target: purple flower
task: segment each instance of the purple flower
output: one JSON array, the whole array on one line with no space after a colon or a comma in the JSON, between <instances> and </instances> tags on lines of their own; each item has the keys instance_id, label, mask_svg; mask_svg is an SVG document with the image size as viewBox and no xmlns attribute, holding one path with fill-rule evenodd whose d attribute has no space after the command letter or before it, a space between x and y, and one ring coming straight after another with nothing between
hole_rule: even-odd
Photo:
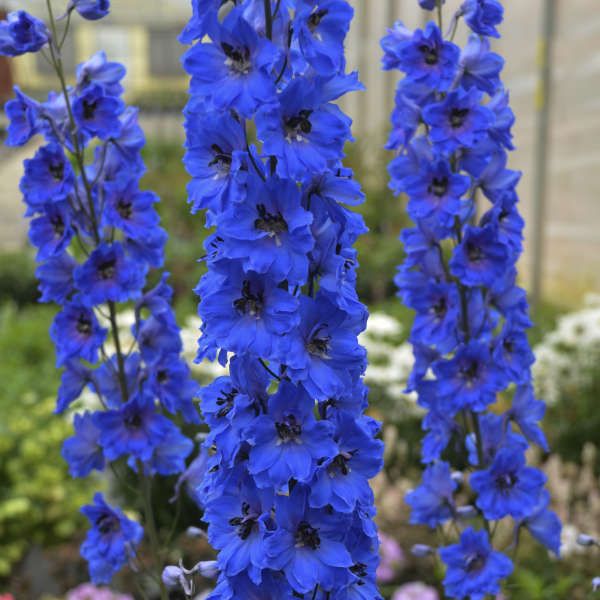
<instances>
[{"instance_id":1,"label":"purple flower","mask_svg":"<svg viewBox=\"0 0 600 600\"><path fill-rule=\"evenodd\" d=\"M44 23L23 10L18 11L9 13L7 19L0 22L0 55L13 56L18 56L30 52L36 52L42 48L49 40L50 35Z\"/></svg>"},{"instance_id":2,"label":"purple flower","mask_svg":"<svg viewBox=\"0 0 600 600\"><path fill-rule=\"evenodd\" d=\"M405 584L399 587L394 593L391 600L439 600L439 595L435 589L419 582Z\"/></svg>"}]
</instances>

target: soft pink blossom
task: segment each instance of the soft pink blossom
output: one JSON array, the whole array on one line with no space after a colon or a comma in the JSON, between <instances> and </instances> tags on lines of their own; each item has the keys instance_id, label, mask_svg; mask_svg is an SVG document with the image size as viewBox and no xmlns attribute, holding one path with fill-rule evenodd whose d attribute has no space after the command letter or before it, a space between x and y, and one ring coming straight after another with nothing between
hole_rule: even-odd
<instances>
[{"instance_id":1,"label":"soft pink blossom","mask_svg":"<svg viewBox=\"0 0 600 600\"><path fill-rule=\"evenodd\" d=\"M379 535L381 560L376 573L377 580L381 582L387 582L391 581L395 578L397 570L404 561L404 554L401 548L395 540L380 531Z\"/></svg>"},{"instance_id":2,"label":"soft pink blossom","mask_svg":"<svg viewBox=\"0 0 600 600\"><path fill-rule=\"evenodd\" d=\"M74 589L68 592L66 600L134 600L131 596L114 592L108 588L100 588L89 583L81 585Z\"/></svg>"},{"instance_id":3,"label":"soft pink blossom","mask_svg":"<svg viewBox=\"0 0 600 600\"><path fill-rule=\"evenodd\" d=\"M411 582L403 585L395 591L392 600L439 600L439 595L435 589L420 582Z\"/></svg>"}]
</instances>

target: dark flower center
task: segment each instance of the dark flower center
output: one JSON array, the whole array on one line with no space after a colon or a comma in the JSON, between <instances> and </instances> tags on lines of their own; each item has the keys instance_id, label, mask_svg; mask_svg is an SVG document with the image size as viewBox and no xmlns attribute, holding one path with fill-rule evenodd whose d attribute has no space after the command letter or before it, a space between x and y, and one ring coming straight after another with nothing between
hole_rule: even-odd
<instances>
[{"instance_id":1,"label":"dark flower center","mask_svg":"<svg viewBox=\"0 0 600 600\"><path fill-rule=\"evenodd\" d=\"M169 379L168 371L167 371L163 369L157 372L157 381L159 384L163 384L167 382Z\"/></svg>"},{"instance_id":2,"label":"dark flower center","mask_svg":"<svg viewBox=\"0 0 600 600\"><path fill-rule=\"evenodd\" d=\"M120 525L118 519L114 515L108 514L103 514L96 520L95 524L97 528L102 535L105 535L120 529Z\"/></svg>"},{"instance_id":3,"label":"dark flower center","mask_svg":"<svg viewBox=\"0 0 600 600\"><path fill-rule=\"evenodd\" d=\"M275 424L278 435L281 441L285 443L296 440L302 434L302 428L300 424L293 415L287 415L282 422L278 422Z\"/></svg>"},{"instance_id":4,"label":"dark flower center","mask_svg":"<svg viewBox=\"0 0 600 600\"><path fill-rule=\"evenodd\" d=\"M242 288L242 297L234 301L233 305L239 313L254 316L260 316L263 308L263 299L262 294L254 294L251 289L249 280L244 280Z\"/></svg>"},{"instance_id":5,"label":"dark flower center","mask_svg":"<svg viewBox=\"0 0 600 600\"><path fill-rule=\"evenodd\" d=\"M117 210L120 216L124 219L128 219L132 216L133 210L132 204L129 200L121 198L118 202L117 206Z\"/></svg>"},{"instance_id":6,"label":"dark flower center","mask_svg":"<svg viewBox=\"0 0 600 600\"><path fill-rule=\"evenodd\" d=\"M226 416L233 408L235 398L238 393L237 389L232 389L232 390L219 397L216 401L216 404L221 407L217 413L217 417L221 418Z\"/></svg>"},{"instance_id":7,"label":"dark flower center","mask_svg":"<svg viewBox=\"0 0 600 600\"><path fill-rule=\"evenodd\" d=\"M250 505L245 502L242 505L242 516L229 519L229 524L237 528L237 535L243 540L247 539L255 528L257 522L256 515L250 513Z\"/></svg>"},{"instance_id":8,"label":"dark flower center","mask_svg":"<svg viewBox=\"0 0 600 600\"><path fill-rule=\"evenodd\" d=\"M331 475L341 474L345 476L350 473L350 469L348 465L351 455L347 453L339 453L335 458L330 464L328 468L328 473Z\"/></svg>"},{"instance_id":9,"label":"dark flower center","mask_svg":"<svg viewBox=\"0 0 600 600\"><path fill-rule=\"evenodd\" d=\"M62 237L64 233L65 229L64 221L61 216L57 214L51 217L50 221L52 225L54 233L57 237Z\"/></svg>"},{"instance_id":10,"label":"dark flower center","mask_svg":"<svg viewBox=\"0 0 600 600\"><path fill-rule=\"evenodd\" d=\"M496 485L501 491L506 492L512 489L518 480L514 473L505 473L497 476L495 480Z\"/></svg>"},{"instance_id":11,"label":"dark flower center","mask_svg":"<svg viewBox=\"0 0 600 600\"><path fill-rule=\"evenodd\" d=\"M319 335L320 331L317 331L310 339L306 346L307 351L312 355L322 358L327 358L329 354L330 348L330 344L331 338L328 336L323 336Z\"/></svg>"},{"instance_id":12,"label":"dark flower center","mask_svg":"<svg viewBox=\"0 0 600 600\"><path fill-rule=\"evenodd\" d=\"M97 101L91 101L83 100L83 116L85 120L92 120L95 116L97 105Z\"/></svg>"},{"instance_id":13,"label":"dark flower center","mask_svg":"<svg viewBox=\"0 0 600 600\"><path fill-rule=\"evenodd\" d=\"M129 429L139 429L143 423L141 415L138 413L134 413L134 414L127 416L124 421L125 425Z\"/></svg>"},{"instance_id":14,"label":"dark flower center","mask_svg":"<svg viewBox=\"0 0 600 600\"><path fill-rule=\"evenodd\" d=\"M297 115L285 119L285 126L288 137L302 137L305 135L310 134L312 130L312 125L310 121L310 117L313 111L311 110L301 110Z\"/></svg>"},{"instance_id":15,"label":"dark flower center","mask_svg":"<svg viewBox=\"0 0 600 600\"><path fill-rule=\"evenodd\" d=\"M470 112L468 108L461 109L457 108L453 108L450 114L450 123L453 129L462 127L469 113Z\"/></svg>"},{"instance_id":16,"label":"dark flower center","mask_svg":"<svg viewBox=\"0 0 600 600\"><path fill-rule=\"evenodd\" d=\"M464 378L470 384L474 383L477 380L479 372L479 363L476 361L471 361L471 362L463 366L460 371Z\"/></svg>"},{"instance_id":17,"label":"dark flower center","mask_svg":"<svg viewBox=\"0 0 600 600\"><path fill-rule=\"evenodd\" d=\"M448 189L449 182L447 177L440 178L434 177L431 183L428 188L428 191L438 197L443 197L446 193Z\"/></svg>"},{"instance_id":18,"label":"dark flower center","mask_svg":"<svg viewBox=\"0 0 600 600\"><path fill-rule=\"evenodd\" d=\"M360 577L365 577L368 575L367 570L367 565L363 563L357 563L350 567L350 570L355 576Z\"/></svg>"},{"instance_id":19,"label":"dark flower center","mask_svg":"<svg viewBox=\"0 0 600 600\"><path fill-rule=\"evenodd\" d=\"M216 166L219 171L229 172L232 162L232 158L231 154L224 151L216 144L212 144L211 148L214 153L214 157L209 163L208 167Z\"/></svg>"},{"instance_id":20,"label":"dark flower center","mask_svg":"<svg viewBox=\"0 0 600 600\"><path fill-rule=\"evenodd\" d=\"M313 33L320 24L322 20L327 14L328 10L324 9L320 9L313 12L308 19L307 23L309 30Z\"/></svg>"},{"instance_id":21,"label":"dark flower center","mask_svg":"<svg viewBox=\"0 0 600 600\"><path fill-rule=\"evenodd\" d=\"M465 570L470 573L472 573L481 570L485 565L486 561L486 557L478 553L467 556L465 563Z\"/></svg>"},{"instance_id":22,"label":"dark flower center","mask_svg":"<svg viewBox=\"0 0 600 600\"><path fill-rule=\"evenodd\" d=\"M50 173L54 180L58 182L63 180L64 174L64 162L50 162L48 169Z\"/></svg>"},{"instance_id":23,"label":"dark flower center","mask_svg":"<svg viewBox=\"0 0 600 600\"><path fill-rule=\"evenodd\" d=\"M260 203L257 207L259 216L254 223L255 228L273 235L277 235L282 233L288 231L288 225L279 211L277 214L268 213L265 206Z\"/></svg>"},{"instance_id":24,"label":"dark flower center","mask_svg":"<svg viewBox=\"0 0 600 600\"><path fill-rule=\"evenodd\" d=\"M114 277L116 270L116 259L106 261L98 266L98 272L101 279L106 280L112 279Z\"/></svg>"},{"instance_id":25,"label":"dark flower center","mask_svg":"<svg viewBox=\"0 0 600 600\"><path fill-rule=\"evenodd\" d=\"M81 314L78 318L76 328L79 333L85 336L89 336L92 332L92 324L91 320L87 315Z\"/></svg>"},{"instance_id":26,"label":"dark flower center","mask_svg":"<svg viewBox=\"0 0 600 600\"><path fill-rule=\"evenodd\" d=\"M437 301L432 307L432 311L437 318L441 318L446 314L447 310L447 303L445 297L440 297Z\"/></svg>"},{"instance_id":27,"label":"dark flower center","mask_svg":"<svg viewBox=\"0 0 600 600\"><path fill-rule=\"evenodd\" d=\"M481 261L484 257L484 253L480 247L472 243L467 243L466 248L468 258L470 262L477 262Z\"/></svg>"},{"instance_id":28,"label":"dark flower center","mask_svg":"<svg viewBox=\"0 0 600 600\"><path fill-rule=\"evenodd\" d=\"M222 42L221 46L227 58L226 64L229 66L232 71L238 74L248 74L251 69L250 53L248 48L236 48L226 42Z\"/></svg>"},{"instance_id":29,"label":"dark flower center","mask_svg":"<svg viewBox=\"0 0 600 600\"><path fill-rule=\"evenodd\" d=\"M313 528L310 524L303 520L298 526L295 537L296 546L307 546L314 550L318 549L320 546L320 538L317 529Z\"/></svg>"},{"instance_id":30,"label":"dark flower center","mask_svg":"<svg viewBox=\"0 0 600 600\"><path fill-rule=\"evenodd\" d=\"M433 47L424 44L419 47L420 51L423 55L424 60L427 65L432 66L438 64L439 58L437 48Z\"/></svg>"}]
</instances>

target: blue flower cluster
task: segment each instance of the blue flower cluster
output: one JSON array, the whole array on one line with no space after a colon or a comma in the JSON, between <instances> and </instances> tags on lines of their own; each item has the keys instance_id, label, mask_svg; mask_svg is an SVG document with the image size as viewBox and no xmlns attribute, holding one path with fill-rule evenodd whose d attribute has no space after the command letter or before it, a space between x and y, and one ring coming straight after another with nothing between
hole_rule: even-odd
<instances>
[{"instance_id":1,"label":"blue flower cluster","mask_svg":"<svg viewBox=\"0 0 600 600\"><path fill-rule=\"evenodd\" d=\"M202 328L199 357L229 362L230 375L218 379L202 391L202 411L211 430L205 444L209 458L198 496L203 504L210 542L218 551L219 580L210 600L249 598L363 600L380 598L375 583L378 548L372 494L368 482L382 467L382 444L377 438L379 424L364 415L367 392L362 380L367 358L356 337L364 328L368 313L357 297L355 286L357 261L353 243L366 229L361 217L347 208L363 201L363 193L342 161L344 144L351 139L350 120L334 103L341 95L361 88L355 73L345 74L344 41L354 12L345 0L244 0L233 3L199 0L194 2L194 16L180 38L191 46L184 56L184 67L191 76L190 99L185 112L187 136L186 166L190 174L189 199L193 211L206 210L207 226L216 228L205 244L208 271L197 287Z\"/></svg>"},{"instance_id":2,"label":"blue flower cluster","mask_svg":"<svg viewBox=\"0 0 600 600\"><path fill-rule=\"evenodd\" d=\"M73 477L83 477L95 470L102 471L110 462L122 459L143 478L181 473L194 444L181 433L171 416L179 415L190 424L201 422L193 400L198 390L181 355L182 344L171 304L172 290L166 282L166 272L154 287L144 292L149 272L162 266L166 237L155 208L158 196L138 187L145 168L140 154L145 142L134 108L126 106L121 97L125 68L99 52L77 68L74 86L66 87L54 17L50 11L50 29L41 21L19 10L0 24L0 53L16 55L46 47L61 83L61 93L50 93L46 102L37 102L16 89L16 97L7 103L8 128L7 145L22 146L38 133L46 141L25 164L20 187L30 222L29 239L37 251L39 287L42 301L61 304L49 333L56 346L57 366L63 368L56 413L63 413L86 389L98 399L98 409L74 414L75 434L64 443L63 453ZM83 508L93 527L82 547L94 583L106 583L131 558L142 537L142 528L97 497L93 506ZM134 309L133 344L125 349L120 339L117 307L124 304ZM74 2L69 6L88 18L99 18L108 11L108 2Z\"/></svg>"},{"instance_id":3,"label":"blue flower cluster","mask_svg":"<svg viewBox=\"0 0 600 600\"><path fill-rule=\"evenodd\" d=\"M408 388L418 393L419 403L425 410L422 458L425 468L422 484L406 497L412 511L411 522L435 528L453 521L461 531L458 543L439 550L447 569L445 587L448 597L481 599L499 591L500 582L513 571L510 559L494 549L490 523L512 519L516 539L524 529L550 549L559 552L561 527L557 516L548 509L549 500L542 472L526 465L525 452L531 442L547 451L547 443L538 423L544 413L544 404L533 396L531 365L535 361L525 332L531 326L525 292L517 286L516 263L522 251L523 221L519 213L516 187L521 174L507 168L507 152L513 149L511 131L514 117L500 79L504 59L490 49L489 36L499 37L496 27L503 19L503 6L496 0L466 0L452 20L450 40L433 21L413 32L398 21L382 41L384 69L399 69L404 75L398 87L388 148L397 152L389 167L392 190L408 198L407 210L416 226L401 233L407 256L396 278L400 299L416 313L411 339L416 360ZM463 49L451 41L461 18L472 31ZM457 506L456 495L460 487L470 488L475 507ZM470 476L456 477L449 461L459 468L469 464ZM484 527L481 531L463 525L473 514ZM422 8L442 10L442 2L420 2Z\"/></svg>"}]
</instances>

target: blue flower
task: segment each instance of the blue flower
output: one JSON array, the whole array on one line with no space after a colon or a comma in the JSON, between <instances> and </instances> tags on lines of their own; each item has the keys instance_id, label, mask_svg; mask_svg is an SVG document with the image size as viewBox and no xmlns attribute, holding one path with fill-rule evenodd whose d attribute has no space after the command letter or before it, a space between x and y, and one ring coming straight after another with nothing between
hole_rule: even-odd
<instances>
[{"instance_id":1,"label":"blue flower","mask_svg":"<svg viewBox=\"0 0 600 600\"><path fill-rule=\"evenodd\" d=\"M472 488L478 495L476 503L487 519L496 520L510 515L516 519L521 519L531 514L538 502L546 477L540 470L526 466L526 460L523 450L519 448L502 448L498 452L489 468L475 473L471 476L470 483Z\"/></svg>"},{"instance_id":2,"label":"blue flower","mask_svg":"<svg viewBox=\"0 0 600 600\"><path fill-rule=\"evenodd\" d=\"M125 183L121 182L108 183L104 186L105 200L103 215L107 225L120 229L129 239L142 240L156 228L160 219L153 205L160 200L155 193L148 191L139 191L137 179L133 179Z\"/></svg>"},{"instance_id":3,"label":"blue flower","mask_svg":"<svg viewBox=\"0 0 600 600\"><path fill-rule=\"evenodd\" d=\"M502 4L497 0L466 0L461 7L461 11L464 16L466 22L474 33L484 36L500 37L495 25L502 23L504 10Z\"/></svg>"},{"instance_id":4,"label":"blue flower","mask_svg":"<svg viewBox=\"0 0 600 600\"><path fill-rule=\"evenodd\" d=\"M133 555L143 536L143 529L139 524L129 519L118 509L107 504L101 494L97 493L94 497L94 504L84 506L81 511L88 519L92 525L81 547L82 556L88 561L91 581L96 584L109 584L112 578L127 562L129 557Z\"/></svg>"},{"instance_id":5,"label":"blue flower","mask_svg":"<svg viewBox=\"0 0 600 600\"><path fill-rule=\"evenodd\" d=\"M228 270L202 279L198 287L198 293L203 298L198 311L204 323L203 337L200 342L201 352L209 348L212 343L240 354L249 353L270 359L282 358L289 341L285 336L299 323L298 300L286 291L278 287L275 282L252 272L245 273L238 265L233 264Z\"/></svg>"},{"instance_id":6,"label":"blue flower","mask_svg":"<svg viewBox=\"0 0 600 600\"><path fill-rule=\"evenodd\" d=\"M331 75L344 69L345 62L343 42L349 30L354 11L350 5L344 0L320 0L316 3L306 0L299 0L292 28L294 40L298 45L302 59L310 64L320 75Z\"/></svg>"},{"instance_id":7,"label":"blue flower","mask_svg":"<svg viewBox=\"0 0 600 600\"><path fill-rule=\"evenodd\" d=\"M104 89L99 85L92 85L85 88L82 93L73 100L73 114L80 131L88 135L104 139L118 136L121 124L119 117L125 107L121 100L111 95L105 95Z\"/></svg>"},{"instance_id":8,"label":"blue flower","mask_svg":"<svg viewBox=\"0 0 600 600\"><path fill-rule=\"evenodd\" d=\"M188 423L200 424L198 411L193 402L198 392L198 386L191 376L189 367L175 354L167 354L163 358L153 365L150 373L149 384L152 390L166 410L173 414L181 414Z\"/></svg>"},{"instance_id":9,"label":"blue flower","mask_svg":"<svg viewBox=\"0 0 600 600\"><path fill-rule=\"evenodd\" d=\"M548 452L549 448L544 434L539 425L539 421L543 419L545 412L545 406L544 402L536 399L531 385L522 385L517 387L513 399L512 407L509 412L509 416L519 427L527 439L541 447L544 451Z\"/></svg>"},{"instance_id":10,"label":"blue flower","mask_svg":"<svg viewBox=\"0 0 600 600\"><path fill-rule=\"evenodd\" d=\"M92 252L86 262L75 269L74 274L75 285L82 293L82 301L91 306L107 302L122 302L139 296L145 277L145 269L126 255L120 242L109 244L103 243Z\"/></svg>"},{"instance_id":11,"label":"blue flower","mask_svg":"<svg viewBox=\"0 0 600 600\"><path fill-rule=\"evenodd\" d=\"M13 56L18 56L30 52L36 52L48 43L50 35L44 23L23 10L9 13L6 20L0 22L0 55Z\"/></svg>"},{"instance_id":12,"label":"blue flower","mask_svg":"<svg viewBox=\"0 0 600 600\"><path fill-rule=\"evenodd\" d=\"M245 202L232 207L219 218L220 236L224 239L223 256L234 259L241 259L244 270L268 274L276 281L287 280L290 285L303 285L308 277L309 265L307 256L314 244L310 226L313 218L311 214L302 207L300 192L296 184L290 181L271 179L265 184L255 179L250 184Z\"/></svg>"},{"instance_id":13,"label":"blue flower","mask_svg":"<svg viewBox=\"0 0 600 600\"><path fill-rule=\"evenodd\" d=\"M408 210L410 216L415 220L423 218L436 218L443 224L445 219L448 223L453 223L454 217L459 214L461 207L461 197L466 193L470 186L470 182L468 178L459 174L453 173L447 161L443 160L425 163L417 174L407 177L404 182L404 189L409 197Z\"/></svg>"},{"instance_id":14,"label":"blue flower","mask_svg":"<svg viewBox=\"0 0 600 600\"><path fill-rule=\"evenodd\" d=\"M313 414L314 403L304 390L286 382L282 382L278 391L269 401L268 413L258 416L248 427L248 441L252 447L249 453L248 470L260 488L273 488L278 492L287 492L290 479L305 483L310 482L319 463L328 457L336 454L338 450L333 440L333 425L327 421L316 421Z\"/></svg>"},{"instance_id":15,"label":"blue flower","mask_svg":"<svg viewBox=\"0 0 600 600\"><path fill-rule=\"evenodd\" d=\"M20 189L24 196L26 202L32 210L40 210L46 202L56 202L64 199L73 191L74 179L73 170L60 145L51 143L40 148L32 159L28 159L24 161L25 172L20 184Z\"/></svg>"},{"instance_id":16,"label":"blue flower","mask_svg":"<svg viewBox=\"0 0 600 600\"><path fill-rule=\"evenodd\" d=\"M452 274L459 278L465 286L484 286L491 287L506 271L509 254L507 247L498 240L497 231L491 224L484 227L475 227L469 226L465 227L464 236L460 244L456 248L449 264Z\"/></svg>"},{"instance_id":17,"label":"blue flower","mask_svg":"<svg viewBox=\"0 0 600 600\"><path fill-rule=\"evenodd\" d=\"M261 103L267 103L275 100L275 87L269 72L280 55L275 47L267 40L258 36L256 32L238 11L234 11L211 33L212 41L197 43L189 49L184 58L184 66L192 76L190 92L208 97L216 109L234 109L244 117L250 117Z\"/></svg>"},{"instance_id":18,"label":"blue flower","mask_svg":"<svg viewBox=\"0 0 600 600\"><path fill-rule=\"evenodd\" d=\"M457 331L460 320L460 298L455 286L442 283L430 283L421 287L417 287L405 300L405 303L416 311L411 338L425 344L437 347L440 352L445 352L455 347L457 339Z\"/></svg>"},{"instance_id":19,"label":"blue flower","mask_svg":"<svg viewBox=\"0 0 600 600\"><path fill-rule=\"evenodd\" d=\"M482 91L492 95L496 92L501 85L500 80L500 74L504 65L504 59L499 55L490 51L490 43L488 38L477 36L479 35L471 35L467 44L460 54L460 66L461 84L466 89L475 87Z\"/></svg>"},{"instance_id":20,"label":"blue flower","mask_svg":"<svg viewBox=\"0 0 600 600\"><path fill-rule=\"evenodd\" d=\"M70 404L78 399L86 386L90 383L95 386L93 382L92 372L78 360L74 359L67 363L61 377L61 382L57 397L57 405L55 411L58 415L62 413L70 406Z\"/></svg>"},{"instance_id":21,"label":"blue flower","mask_svg":"<svg viewBox=\"0 0 600 600\"><path fill-rule=\"evenodd\" d=\"M513 570L513 565L509 558L491 547L487 534L483 531L476 531L470 527L461 534L460 542L440 549L439 553L447 568L444 584L445 592L449 597L460 599L468 596L473 600L483 600L487 594L496 594L500 592L499 582L510 575Z\"/></svg>"},{"instance_id":22,"label":"blue flower","mask_svg":"<svg viewBox=\"0 0 600 600\"><path fill-rule=\"evenodd\" d=\"M133 333L136 338L142 358L149 365L154 366L169 355L178 355L182 349L182 343L179 330L173 313L170 309L169 311L158 315L151 314L147 319L139 320L133 327Z\"/></svg>"},{"instance_id":23,"label":"blue flower","mask_svg":"<svg viewBox=\"0 0 600 600\"><path fill-rule=\"evenodd\" d=\"M277 529L266 541L266 549L270 568L283 570L294 591L305 594L312 592L317 584L326 592L342 586L348 582L350 574L349 568L354 564L349 552L341 541L344 531L344 519L334 513L329 515L326 510L306 509L307 488L297 485L288 497L280 496L276 498L275 510Z\"/></svg>"},{"instance_id":24,"label":"blue flower","mask_svg":"<svg viewBox=\"0 0 600 600\"><path fill-rule=\"evenodd\" d=\"M70 9L74 9L84 18L90 20L98 20L108 15L110 11L110 0L71 0Z\"/></svg>"},{"instance_id":25,"label":"blue flower","mask_svg":"<svg viewBox=\"0 0 600 600\"><path fill-rule=\"evenodd\" d=\"M522 521L518 525L526 528L533 537L550 550L557 556L560 556L562 524L559 518L554 512L548 509L550 502L550 494L544 489L540 496L537 504L531 513Z\"/></svg>"},{"instance_id":26,"label":"blue flower","mask_svg":"<svg viewBox=\"0 0 600 600\"><path fill-rule=\"evenodd\" d=\"M335 423L337 430L334 438L338 448L332 452L323 452L327 459L322 462L311 485L311 490L309 502L312 507L323 508L331 505L334 510L344 513L353 512L359 502L366 506L373 503L373 498L368 481L380 471L383 465L381 456L383 448L382 442L374 439L372 434L366 426L349 413L338 413Z\"/></svg>"},{"instance_id":27,"label":"blue flower","mask_svg":"<svg viewBox=\"0 0 600 600\"><path fill-rule=\"evenodd\" d=\"M455 356L449 360L435 362L434 369L438 382L438 391L448 404L448 408L453 412L464 409L482 411L495 401L496 393L506 387L506 380L503 374L490 360L490 352L488 347L480 342L473 341L460 346Z\"/></svg>"},{"instance_id":28,"label":"blue flower","mask_svg":"<svg viewBox=\"0 0 600 600\"><path fill-rule=\"evenodd\" d=\"M36 270L36 276L40 283L38 287L41 293L40 302L55 302L61 304L69 297L74 290L73 279L73 273L77 263L67 252L50 258L46 261L38 266Z\"/></svg>"},{"instance_id":29,"label":"blue flower","mask_svg":"<svg viewBox=\"0 0 600 600\"><path fill-rule=\"evenodd\" d=\"M183 473L186 469L186 459L192 452L194 448L194 442L181 433L177 427L171 426L154 448L152 456L149 462L149 470L151 474L156 473L165 476ZM128 464L132 465L133 460L131 457Z\"/></svg>"},{"instance_id":30,"label":"blue flower","mask_svg":"<svg viewBox=\"0 0 600 600\"><path fill-rule=\"evenodd\" d=\"M434 528L453 518L455 509L453 496L457 486L451 475L450 465L445 462L435 462L426 468L423 474L423 480L421 485L406 495L405 501L411 508L410 523L415 524L422 524Z\"/></svg>"},{"instance_id":31,"label":"blue flower","mask_svg":"<svg viewBox=\"0 0 600 600\"><path fill-rule=\"evenodd\" d=\"M507 321L500 335L496 338L493 350L493 356L496 362L506 373L512 381L521 384L527 383L531 378L530 366L534 363L535 358L529 344L526 331L510 322L511 321Z\"/></svg>"},{"instance_id":32,"label":"blue flower","mask_svg":"<svg viewBox=\"0 0 600 600\"><path fill-rule=\"evenodd\" d=\"M422 116L425 123L431 128L430 137L434 145L444 152L453 152L461 146L471 148L485 136L494 119L490 110L480 104L482 94L475 87L467 90L461 88L450 92L443 101L426 106L423 110Z\"/></svg>"},{"instance_id":33,"label":"blue flower","mask_svg":"<svg viewBox=\"0 0 600 600\"><path fill-rule=\"evenodd\" d=\"M271 491L257 489L250 478L245 478L238 486L216 499L206 507L205 517L210 523L208 533L211 544L220 551L217 559L220 569L229 577L245 572L255 584L260 584L262 580L261 572L264 567L267 548L266 534L273 503L273 495Z\"/></svg>"},{"instance_id":34,"label":"blue flower","mask_svg":"<svg viewBox=\"0 0 600 600\"><path fill-rule=\"evenodd\" d=\"M125 67L121 63L108 61L105 51L98 51L89 59L85 62L77 66L76 73L76 91L80 93L91 86L100 86L106 95L115 96L120 96L124 91L120 82L125 77L126 71Z\"/></svg>"},{"instance_id":35,"label":"blue flower","mask_svg":"<svg viewBox=\"0 0 600 600\"><path fill-rule=\"evenodd\" d=\"M211 118L205 118L205 110L195 113L189 109L186 121L187 145L184 163L188 172L193 178L187 188L193 213L206 208L214 212L220 212L242 200L247 176L246 144L244 130L241 122L227 113L213 113Z\"/></svg>"},{"instance_id":36,"label":"blue flower","mask_svg":"<svg viewBox=\"0 0 600 600\"><path fill-rule=\"evenodd\" d=\"M92 310L88 308L78 299L62 307L64 308L57 314L50 329L50 336L56 345L57 353L57 366L61 366L74 357L93 363L97 362L98 350L102 347L108 331L100 326Z\"/></svg>"},{"instance_id":37,"label":"blue flower","mask_svg":"<svg viewBox=\"0 0 600 600\"><path fill-rule=\"evenodd\" d=\"M362 326L362 322L354 324L347 314L337 308L324 293L319 293L316 299L302 296L300 300L300 311L299 338L294 340L294 344L286 361L288 375L295 383L301 383L308 393L319 401L342 393L350 381L351 372L362 373L365 367L365 350L358 344L357 335Z\"/></svg>"},{"instance_id":38,"label":"blue flower","mask_svg":"<svg viewBox=\"0 0 600 600\"><path fill-rule=\"evenodd\" d=\"M440 29L434 23L429 22L424 30L417 29L410 39L400 41L396 50L398 61L397 67L406 73L407 81L413 81L444 92L449 89L454 80L460 52L456 45L443 39ZM393 41L388 38L384 38L389 44Z\"/></svg>"},{"instance_id":39,"label":"blue flower","mask_svg":"<svg viewBox=\"0 0 600 600\"><path fill-rule=\"evenodd\" d=\"M340 159L343 155L343 144L350 136L350 120L334 104L323 102L315 83L298 78L291 81L279 96L279 104L272 103L263 105L256 114L257 137L263 142L263 153L277 158L276 172L280 177L301 180L305 179L307 173L321 173L327 170L327 161Z\"/></svg>"},{"instance_id":40,"label":"blue flower","mask_svg":"<svg viewBox=\"0 0 600 600\"><path fill-rule=\"evenodd\" d=\"M31 221L29 232L29 238L32 244L39 249L36 257L38 261L45 260L53 256L62 254L68 246L74 234L70 221L70 213L67 201L61 201L44 205L42 214Z\"/></svg>"},{"instance_id":41,"label":"blue flower","mask_svg":"<svg viewBox=\"0 0 600 600\"><path fill-rule=\"evenodd\" d=\"M33 136L39 132L39 122L38 122L40 107L38 103L21 92L17 85L14 89L16 97L5 104L5 111L9 122L5 144L9 146L21 146L27 143Z\"/></svg>"},{"instance_id":42,"label":"blue flower","mask_svg":"<svg viewBox=\"0 0 600 600\"><path fill-rule=\"evenodd\" d=\"M75 435L65 440L62 450L62 456L69 465L69 472L74 477L84 477L94 470L102 471L105 465L105 461L102 449L99 443L99 438L101 431L94 423L93 415L87 411L82 414L75 414L74 419L74 423Z\"/></svg>"},{"instance_id":43,"label":"blue flower","mask_svg":"<svg viewBox=\"0 0 600 600\"><path fill-rule=\"evenodd\" d=\"M94 413L94 423L101 431L99 440L107 459L112 461L124 455L129 455L144 462L150 460L156 447L177 429L171 421L157 411L151 399L146 396L136 395L120 408Z\"/></svg>"},{"instance_id":44,"label":"blue flower","mask_svg":"<svg viewBox=\"0 0 600 600\"><path fill-rule=\"evenodd\" d=\"M428 10L431 11L435 9L437 4L438 0L419 0L419 4L424 10ZM444 4L446 0L441 0L442 4Z\"/></svg>"}]
</instances>

